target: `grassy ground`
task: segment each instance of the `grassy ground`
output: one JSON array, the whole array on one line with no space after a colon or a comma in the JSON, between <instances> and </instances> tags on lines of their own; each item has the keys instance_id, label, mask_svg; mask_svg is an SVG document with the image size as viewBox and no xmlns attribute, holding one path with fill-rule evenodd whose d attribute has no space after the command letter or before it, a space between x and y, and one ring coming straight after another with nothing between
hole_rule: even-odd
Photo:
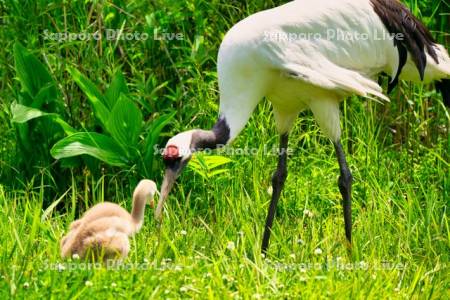
<instances>
[{"instance_id":1,"label":"grassy ground","mask_svg":"<svg viewBox=\"0 0 450 300\"><path fill-rule=\"evenodd\" d=\"M71 222L95 203L110 199L130 209L132 188L128 183L138 180L131 170L104 167L97 175L84 169L65 170L70 177L52 173L49 166L36 166L34 178L24 178L23 171L15 166L15 129L11 121L10 104L17 96L20 85L16 80L11 50L15 40L19 41L47 65L57 83L67 110L67 122L78 128L93 128L93 119L85 98L65 70L68 65L75 66L100 86L105 87L115 69L123 69L135 98L146 104L142 109L146 119L175 110L179 112L165 137L188 128L210 128L217 111L217 82L215 72L215 57L222 36L231 25L250 13L279 4L284 1L189 1L126 1L65 2L28 1L24 3L12 0L7 5L0 1L0 9L7 13L1 20L0 59L6 67L0 71L0 242L0 298L179 298L301 298L450 299L450 233L449 224L450 158L449 113L443 106L441 97L428 85L411 86L404 83L390 95L392 102L383 106L357 97L349 99L342 106L343 142L354 177L353 196L354 245L351 253L347 253L337 179L339 171L331 143L322 136L310 113L301 115L290 137L289 176L278 208L268 255L265 259L260 254L262 231L270 196L270 176L276 165L276 157L266 152L277 146L278 141L269 104L260 105L246 128L235 142L233 148L255 148L253 155L223 155L232 159L223 173L206 179L190 168L180 178L168 202L163 227L158 231L151 210L146 211L144 228L132 241L131 253L123 265L109 268L75 260L62 261L59 254L59 241ZM183 33L184 40L177 42L146 41L62 43L43 39L43 32L95 32L103 27L152 32L156 30ZM426 23L443 44L448 25L444 1L414 1L407 3ZM155 180L161 182L161 173Z\"/></svg>"},{"instance_id":2,"label":"grassy ground","mask_svg":"<svg viewBox=\"0 0 450 300\"><path fill-rule=\"evenodd\" d=\"M1 271L0 298L11 295L21 297L71 297L130 298L135 297L260 298L328 297L444 299L450 297L449 261L450 237L448 214L448 164L443 158L448 154L447 141L443 138L434 148L419 148L390 149L372 139L376 132L367 115L353 111L347 120L356 122L355 117L366 118L355 129L366 132L359 136L349 160L355 176L353 209L354 227L354 248L350 255L346 252L338 188L336 184L338 169L331 147L320 135L309 116L305 116L293 132L290 146L293 151L289 167L290 173L277 216L268 257L264 260L260 255L260 244L264 218L270 197L269 180L276 157L264 155L263 147L276 146L277 139L265 116L269 107L262 105L235 147L256 146L260 148L255 156L234 156L228 172L207 181L190 170L181 179L167 206L167 214L160 232L156 229L151 210L146 213L145 226L132 242L132 252L122 266L110 269L76 261L61 261L59 254L59 240L76 213L95 202L102 201L105 189L116 190L113 200L129 208L131 191L116 186L109 176L97 182L87 176L84 185L73 185L62 198L68 213L62 214L42 207L45 197L40 189L10 193L0 189L1 229L0 242L3 246L0 255ZM310 126L313 131L301 132L301 126ZM253 139L249 133L258 130ZM262 125L269 130L256 129Z\"/></svg>"}]
</instances>

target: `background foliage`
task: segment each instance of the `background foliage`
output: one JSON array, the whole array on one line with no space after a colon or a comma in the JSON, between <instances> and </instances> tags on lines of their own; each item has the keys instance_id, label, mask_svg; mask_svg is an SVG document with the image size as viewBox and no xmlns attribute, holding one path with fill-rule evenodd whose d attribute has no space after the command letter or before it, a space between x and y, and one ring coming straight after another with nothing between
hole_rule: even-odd
<instances>
[{"instance_id":1,"label":"background foliage","mask_svg":"<svg viewBox=\"0 0 450 300\"><path fill-rule=\"evenodd\" d=\"M235 1L225 3L221 1L110 1L63 1L59 2L35 1L12 1L2 4L3 17L0 43L3 49L13 49L16 41L20 42L43 63L35 72L45 68L37 87L20 86L21 70L15 70L13 51L2 51L1 58L5 63L1 76L3 87L1 91L3 123L2 152L0 180L16 187L17 181L28 182L38 170L50 177L45 181L57 186L59 190L64 189L70 182L54 182L54 174L67 173L47 154L62 130L48 119L31 122L30 126L37 126L30 141L23 138L26 125L13 125L10 116L10 106L14 101L25 104L31 101L26 99L38 96L39 89L46 85L46 112L61 114L68 124L79 130L96 131L102 124L91 114L96 111L89 103L89 98L81 91L76 79L71 76L69 70L75 68L96 86L106 91L115 74L122 70L129 84L130 96L136 100L148 123L162 115L176 112L176 121L172 125L172 133L193 127L209 128L215 119L210 117L217 113L217 86L215 70L215 61L220 42L227 29L244 17L259 10L276 6L285 1L253 1L246 3ZM391 144L404 145L420 138L429 147L441 136L446 136L446 111L435 101L428 101L435 93L425 93L424 106L414 112L418 105L400 98L405 87L397 93L399 100L390 107L374 107L381 138ZM416 15L421 16L439 42L446 42L445 30L448 26L448 14L442 13L447 9L445 1L431 1L408 2ZM55 33L103 33L109 29L116 29L124 33L146 33L151 37L146 40L108 40L105 35L100 41L92 40L55 41ZM159 40L152 38L165 33L181 33L183 38L179 40ZM410 125L413 118L425 123L410 140ZM89 170L99 177L99 165L93 165ZM350 145L354 140L352 132L348 132ZM87 159L86 164L93 162Z\"/></svg>"}]
</instances>

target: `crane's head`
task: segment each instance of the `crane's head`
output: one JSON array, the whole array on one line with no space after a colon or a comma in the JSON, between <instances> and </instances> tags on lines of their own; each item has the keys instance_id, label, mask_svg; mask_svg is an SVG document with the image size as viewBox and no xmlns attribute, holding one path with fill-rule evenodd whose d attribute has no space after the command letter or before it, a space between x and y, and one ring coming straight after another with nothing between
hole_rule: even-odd
<instances>
[{"instance_id":1,"label":"crane's head","mask_svg":"<svg viewBox=\"0 0 450 300\"><path fill-rule=\"evenodd\" d=\"M166 166L165 174L161 189L161 195L155 213L155 218L160 222L162 219L163 206L177 178L188 163L195 151L199 151L207 149L213 149L225 145L230 139L230 128L225 119L221 117L210 131L206 130L196 129L183 132L176 135L170 139L167 143L163 153L163 159Z\"/></svg>"},{"instance_id":2,"label":"crane's head","mask_svg":"<svg viewBox=\"0 0 450 300\"><path fill-rule=\"evenodd\" d=\"M163 153L163 159L165 166L165 173L161 189L161 195L155 213L155 217L159 222L162 218L162 213L164 204L176 180L191 158L194 151L193 142L193 137L197 130L192 130L180 133L170 139L167 143Z\"/></svg>"}]
</instances>

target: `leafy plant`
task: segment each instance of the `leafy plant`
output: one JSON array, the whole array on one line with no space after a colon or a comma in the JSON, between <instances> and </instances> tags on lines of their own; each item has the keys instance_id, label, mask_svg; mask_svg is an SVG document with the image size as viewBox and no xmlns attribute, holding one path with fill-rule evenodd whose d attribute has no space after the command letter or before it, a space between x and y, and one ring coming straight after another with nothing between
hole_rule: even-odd
<instances>
[{"instance_id":1,"label":"leafy plant","mask_svg":"<svg viewBox=\"0 0 450 300\"><path fill-rule=\"evenodd\" d=\"M12 121L14 123L21 124L25 124L31 120L36 119L42 117L48 117L61 126L62 129L68 134L72 134L76 132L76 130L72 128L69 124L64 121L59 114L55 113L49 113L30 107L25 106L17 103L18 102L14 102L11 106L11 111L13 116Z\"/></svg>"},{"instance_id":2,"label":"leafy plant","mask_svg":"<svg viewBox=\"0 0 450 300\"><path fill-rule=\"evenodd\" d=\"M15 164L25 178L31 178L35 173L37 168L41 168L50 166L52 158L48 155L50 147L59 139L63 136L64 132L71 132L71 127L60 118L60 114L64 113L63 102L60 97L55 83L47 69L36 57L23 47L19 42L14 45L14 53L16 77L20 83L21 89L11 107L13 116L12 121L16 130L16 138L17 142L16 147L17 155ZM46 116L49 118L40 118Z\"/></svg>"},{"instance_id":3,"label":"leafy plant","mask_svg":"<svg viewBox=\"0 0 450 300\"><path fill-rule=\"evenodd\" d=\"M189 163L189 168L199 175L205 179L209 179L229 171L230 170L224 166L232 162L232 160L226 157L217 155L208 155L210 156L199 154L195 154L192 158Z\"/></svg>"},{"instance_id":4,"label":"leafy plant","mask_svg":"<svg viewBox=\"0 0 450 300\"><path fill-rule=\"evenodd\" d=\"M141 111L134 102L128 97L129 91L124 77L120 71L115 74L110 85L104 94L86 77L76 69L68 67L68 70L74 80L84 93L93 108L94 114L102 129L103 133L91 132L78 132L74 134L67 132L68 136L57 142L51 149L52 156L57 159L61 159L85 155L91 156L112 166L132 168L137 166L137 171L144 176L152 177L155 146L162 130L170 121L175 113L164 115L144 124ZM141 138L144 132L149 132L146 138Z\"/></svg>"},{"instance_id":5,"label":"leafy plant","mask_svg":"<svg viewBox=\"0 0 450 300\"><path fill-rule=\"evenodd\" d=\"M15 51L17 77L22 85L22 91L18 101L11 104L12 121L17 127L20 148L22 152L21 156L25 161L30 162L29 157L35 155L36 145L43 145L39 155L38 161L44 161L46 166L51 164L49 152L56 159L62 159L65 165L72 166L73 162L70 158L87 155L114 167L129 168L136 168L138 173L151 178L154 167L155 146L163 129L171 120L176 112L160 116L150 121L144 122L144 116L134 101L130 100L128 87L122 72L116 73L104 94L85 76L76 69L68 67L68 72L86 96L93 109L94 115L101 128L101 132L88 131L77 131L64 120L64 115L55 84L44 65L31 54L20 44L16 44ZM30 167L30 174L34 173L32 167L36 164L32 163ZM89 160L84 160L89 165Z\"/></svg>"}]
</instances>

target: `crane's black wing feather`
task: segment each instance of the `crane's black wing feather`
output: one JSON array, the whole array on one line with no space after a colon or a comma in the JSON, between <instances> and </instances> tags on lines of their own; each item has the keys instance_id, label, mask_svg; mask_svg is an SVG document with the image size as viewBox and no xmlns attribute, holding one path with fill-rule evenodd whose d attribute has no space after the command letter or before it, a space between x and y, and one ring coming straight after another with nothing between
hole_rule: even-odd
<instances>
[{"instance_id":1,"label":"crane's black wing feather","mask_svg":"<svg viewBox=\"0 0 450 300\"><path fill-rule=\"evenodd\" d=\"M400 61L396 76L392 83L396 83L401 72L406 62L403 49L406 48L417 68L421 79L423 80L427 61L426 51L438 64L438 58L434 47L435 41L428 30L408 9L404 4L397 0L370 0L374 8L375 13L378 15L388 31L393 35L402 34L402 38L394 39L394 45L398 48ZM394 88L391 84L390 89Z\"/></svg>"}]
</instances>

